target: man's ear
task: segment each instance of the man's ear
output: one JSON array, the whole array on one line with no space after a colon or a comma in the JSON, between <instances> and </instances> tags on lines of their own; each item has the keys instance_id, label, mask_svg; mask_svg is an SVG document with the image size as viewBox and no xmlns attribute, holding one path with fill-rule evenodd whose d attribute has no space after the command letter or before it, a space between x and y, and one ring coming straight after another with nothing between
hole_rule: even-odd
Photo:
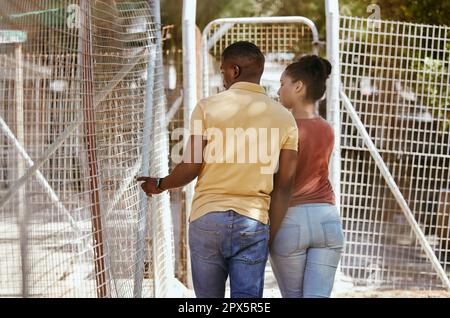
<instances>
[{"instance_id":1,"label":"man's ear","mask_svg":"<svg viewBox=\"0 0 450 318\"><path fill-rule=\"evenodd\" d=\"M233 74L235 79L239 77L241 73L241 70L239 66L238 65L234 65L233 68Z\"/></svg>"}]
</instances>

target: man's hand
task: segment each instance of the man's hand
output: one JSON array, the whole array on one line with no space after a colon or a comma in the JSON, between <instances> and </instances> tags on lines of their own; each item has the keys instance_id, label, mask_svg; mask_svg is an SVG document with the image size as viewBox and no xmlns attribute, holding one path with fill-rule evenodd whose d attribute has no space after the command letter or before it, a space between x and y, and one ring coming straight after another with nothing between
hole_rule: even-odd
<instances>
[{"instance_id":1,"label":"man's hand","mask_svg":"<svg viewBox=\"0 0 450 318\"><path fill-rule=\"evenodd\" d=\"M297 163L297 152L293 150L282 149L280 153L279 162L279 168L277 172L274 176L274 186L271 195L271 199L269 211L270 223L270 230L269 247L271 246L281 225L287 211L292 188L295 178Z\"/></svg>"},{"instance_id":2,"label":"man's hand","mask_svg":"<svg viewBox=\"0 0 450 318\"><path fill-rule=\"evenodd\" d=\"M150 196L154 194L159 194L163 192L163 190L158 189L157 186L157 179L159 178L147 177L139 177L136 179L139 183L139 181L144 181L141 185L142 190L149 196Z\"/></svg>"},{"instance_id":3,"label":"man's hand","mask_svg":"<svg viewBox=\"0 0 450 318\"><path fill-rule=\"evenodd\" d=\"M203 163L203 151L206 146L206 139L205 141L201 135L192 135L189 139L186 150L183 155L183 162L177 165L170 174L162 179L158 189L156 186L158 178L148 177L142 176L135 179L138 181L144 181L141 185L142 190L148 195L159 194L166 190L169 190L185 186L199 176Z\"/></svg>"}]
</instances>

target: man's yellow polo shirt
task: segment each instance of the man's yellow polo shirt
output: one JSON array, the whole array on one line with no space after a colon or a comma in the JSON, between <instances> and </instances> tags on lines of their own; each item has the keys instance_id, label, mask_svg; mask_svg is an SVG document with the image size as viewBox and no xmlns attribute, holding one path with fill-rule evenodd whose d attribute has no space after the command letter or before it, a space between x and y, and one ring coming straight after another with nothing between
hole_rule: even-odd
<instances>
[{"instance_id":1,"label":"man's yellow polo shirt","mask_svg":"<svg viewBox=\"0 0 450 318\"><path fill-rule=\"evenodd\" d=\"M191 117L191 135L203 135L208 141L204 154L205 161L197 180L190 219L192 221L210 212L233 210L238 213L267 224L269 219L268 212L270 201L270 195L273 189L273 175L277 169L280 149L298 150L298 134L296 122L291 113L280 104L267 96L263 87L259 85L247 82L237 82L226 91L202 100L196 105Z\"/></svg>"}]
</instances>

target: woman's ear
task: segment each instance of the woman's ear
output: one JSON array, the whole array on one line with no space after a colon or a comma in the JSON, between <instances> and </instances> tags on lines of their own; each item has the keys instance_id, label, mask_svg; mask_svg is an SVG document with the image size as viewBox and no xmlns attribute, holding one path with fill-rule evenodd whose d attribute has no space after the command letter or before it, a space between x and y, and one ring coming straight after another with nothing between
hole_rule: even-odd
<instances>
[{"instance_id":1,"label":"woman's ear","mask_svg":"<svg viewBox=\"0 0 450 318\"><path fill-rule=\"evenodd\" d=\"M298 80L295 84L295 92L297 93L301 93L305 87L304 83L303 82L299 80L299 82Z\"/></svg>"}]
</instances>

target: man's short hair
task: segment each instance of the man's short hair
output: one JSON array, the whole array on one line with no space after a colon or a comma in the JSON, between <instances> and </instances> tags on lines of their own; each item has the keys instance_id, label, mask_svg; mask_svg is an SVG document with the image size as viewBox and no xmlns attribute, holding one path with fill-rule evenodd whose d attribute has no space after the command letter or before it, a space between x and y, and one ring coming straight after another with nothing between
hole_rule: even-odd
<instances>
[{"instance_id":1,"label":"man's short hair","mask_svg":"<svg viewBox=\"0 0 450 318\"><path fill-rule=\"evenodd\" d=\"M251 60L257 66L264 68L265 58L259 48L254 44L250 42L246 41L238 41L226 47L222 54L222 60L227 60L235 58L237 59L241 58L245 58Z\"/></svg>"}]
</instances>

